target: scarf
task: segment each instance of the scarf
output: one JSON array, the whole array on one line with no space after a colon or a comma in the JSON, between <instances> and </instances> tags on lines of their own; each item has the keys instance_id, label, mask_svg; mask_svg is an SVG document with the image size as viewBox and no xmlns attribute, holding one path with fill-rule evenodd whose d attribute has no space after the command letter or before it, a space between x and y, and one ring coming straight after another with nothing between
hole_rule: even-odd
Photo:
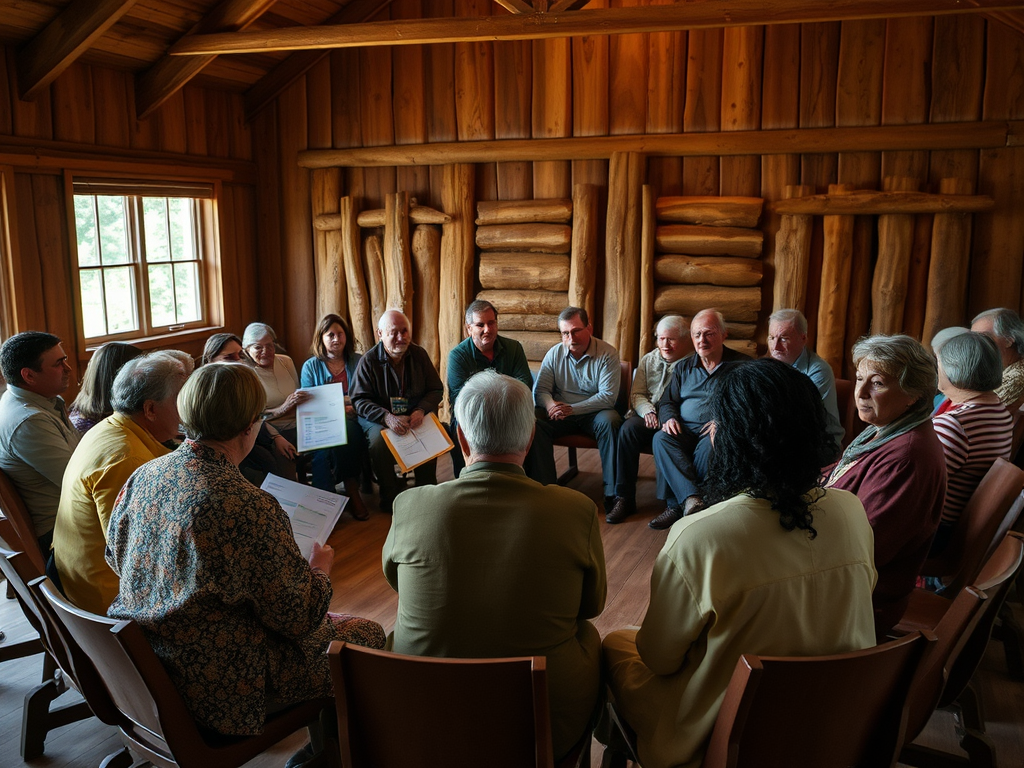
<instances>
[{"instance_id":1,"label":"scarf","mask_svg":"<svg viewBox=\"0 0 1024 768\"><path fill-rule=\"evenodd\" d=\"M849 445L829 476L826 486L832 485L855 461L890 441L912 430L930 419L933 406L932 397L922 397L916 402L902 415L888 424L881 427L870 425L861 432Z\"/></svg>"}]
</instances>

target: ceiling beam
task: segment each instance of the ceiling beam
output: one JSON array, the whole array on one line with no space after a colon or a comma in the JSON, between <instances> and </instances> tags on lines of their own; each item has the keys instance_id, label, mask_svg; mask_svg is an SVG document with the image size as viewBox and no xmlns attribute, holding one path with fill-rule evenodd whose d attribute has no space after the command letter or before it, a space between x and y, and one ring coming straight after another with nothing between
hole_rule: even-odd
<instances>
[{"instance_id":1,"label":"ceiling beam","mask_svg":"<svg viewBox=\"0 0 1024 768\"><path fill-rule=\"evenodd\" d=\"M290 55L246 91L244 97L246 118L250 120L272 102L284 90L330 53L322 49L296 52ZM391 0L352 0L345 8L327 21L328 24L351 24L364 22L372 18L384 8L390 4Z\"/></svg>"},{"instance_id":2,"label":"ceiling beam","mask_svg":"<svg viewBox=\"0 0 1024 768\"><path fill-rule=\"evenodd\" d=\"M173 57L165 54L146 71L135 78L136 111L140 120L149 116L163 103L195 76L208 64L215 59L215 55L191 57ZM225 32L243 29L262 15L277 0L224 0L194 26L186 36L214 32Z\"/></svg>"},{"instance_id":3,"label":"ceiling beam","mask_svg":"<svg viewBox=\"0 0 1024 768\"><path fill-rule=\"evenodd\" d=\"M68 5L42 30L19 50L16 61L18 88L21 100L29 100L36 96L68 67L131 8L137 0L75 0Z\"/></svg>"},{"instance_id":4,"label":"ceiling beam","mask_svg":"<svg viewBox=\"0 0 1024 768\"><path fill-rule=\"evenodd\" d=\"M1022 0L833 0L824 4L820 0L711 0L672 5L581 10L562 14L538 13L480 17L409 19L360 24L295 27L257 32L190 36L170 48L171 55L197 55L264 52L269 51L507 40L538 39L755 25L950 14L980 11L1024 8Z\"/></svg>"},{"instance_id":5,"label":"ceiling beam","mask_svg":"<svg viewBox=\"0 0 1024 768\"><path fill-rule=\"evenodd\" d=\"M1024 35L1024 15L1019 12L999 11L995 12L983 14L989 18L1004 24L1018 33Z\"/></svg>"},{"instance_id":6,"label":"ceiling beam","mask_svg":"<svg viewBox=\"0 0 1024 768\"><path fill-rule=\"evenodd\" d=\"M561 13L561 12L577 10L583 7L589 0L560 0L551 4L548 10L549 13Z\"/></svg>"},{"instance_id":7,"label":"ceiling beam","mask_svg":"<svg viewBox=\"0 0 1024 768\"><path fill-rule=\"evenodd\" d=\"M530 3L525 0L494 0L494 2L514 14L525 14L534 13L535 9Z\"/></svg>"}]
</instances>

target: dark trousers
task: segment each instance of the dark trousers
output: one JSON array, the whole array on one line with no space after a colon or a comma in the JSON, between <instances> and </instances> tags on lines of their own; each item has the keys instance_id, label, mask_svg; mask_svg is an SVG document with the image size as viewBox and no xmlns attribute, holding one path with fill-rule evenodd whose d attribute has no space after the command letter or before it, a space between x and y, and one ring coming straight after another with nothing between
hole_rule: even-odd
<instances>
[{"instance_id":1,"label":"dark trousers","mask_svg":"<svg viewBox=\"0 0 1024 768\"><path fill-rule=\"evenodd\" d=\"M356 416L346 418L348 444L319 450L312 452L310 462L313 488L334 492L338 482L359 477L362 467L363 458L366 452L366 438Z\"/></svg>"},{"instance_id":2,"label":"dark trousers","mask_svg":"<svg viewBox=\"0 0 1024 768\"><path fill-rule=\"evenodd\" d=\"M631 416L624 421L619 429L617 447L616 480L616 496L635 501L637 479L639 468L640 454L645 451L652 452L654 436L659 432L659 428L652 429L646 426L644 419L638 416ZM668 490L662 474L656 472L657 498L665 500Z\"/></svg>"},{"instance_id":3,"label":"dark trousers","mask_svg":"<svg viewBox=\"0 0 1024 768\"><path fill-rule=\"evenodd\" d=\"M380 498L383 502L390 502L405 485L396 475L394 469L396 462L393 454L382 436L382 432L385 426L359 418L359 425L367 437L370 460L379 484ZM417 467L413 470L417 486L436 484L436 470L437 460L433 459Z\"/></svg>"},{"instance_id":4,"label":"dark trousers","mask_svg":"<svg viewBox=\"0 0 1024 768\"><path fill-rule=\"evenodd\" d=\"M697 486L706 476L711 448L711 442L708 436L698 436L684 429L680 435L671 435L663 431L656 432L653 439L654 456L658 475L668 487L667 502L670 506L681 506L689 496L699 495Z\"/></svg>"},{"instance_id":5,"label":"dark trousers","mask_svg":"<svg viewBox=\"0 0 1024 768\"><path fill-rule=\"evenodd\" d=\"M538 422L533 440L525 458L523 466L525 474L532 479L544 485L554 484L557 480L557 472L553 456L553 448L550 435L546 428L542 428ZM451 452L454 477L459 477L461 471L465 466L465 461L457 435L455 423L447 425L448 432L455 447Z\"/></svg>"},{"instance_id":6,"label":"dark trousers","mask_svg":"<svg viewBox=\"0 0 1024 768\"><path fill-rule=\"evenodd\" d=\"M606 409L595 413L570 417L555 421L548 420L545 409L537 407L537 432L545 431L541 438L552 442L559 437L578 434L596 440L601 458L604 496L615 496L616 446L619 428L622 422L622 416L613 409ZM551 452L551 468L554 466L553 452Z\"/></svg>"}]
</instances>

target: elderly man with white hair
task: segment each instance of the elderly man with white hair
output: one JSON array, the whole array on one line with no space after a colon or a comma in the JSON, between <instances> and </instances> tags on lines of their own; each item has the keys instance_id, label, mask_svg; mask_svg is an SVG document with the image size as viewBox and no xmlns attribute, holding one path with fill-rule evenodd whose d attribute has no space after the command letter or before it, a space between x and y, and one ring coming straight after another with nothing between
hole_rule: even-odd
<instances>
[{"instance_id":1,"label":"elderly man with white hair","mask_svg":"<svg viewBox=\"0 0 1024 768\"><path fill-rule=\"evenodd\" d=\"M369 454L379 484L381 510L390 514L395 497L405 486L394 474L394 458L382 435L383 429L388 428L401 435L421 425L426 415L436 412L444 394L443 384L426 351L411 341L411 327L408 318L399 310L388 310L379 319L377 331L379 342L360 359L350 390L350 398L369 443ZM417 485L436 484L436 458L414 469Z\"/></svg>"},{"instance_id":2,"label":"elderly man with white hair","mask_svg":"<svg viewBox=\"0 0 1024 768\"><path fill-rule=\"evenodd\" d=\"M630 392L630 409L618 433L616 473L616 500L606 516L606 523L615 524L622 522L636 511L636 487L641 451L651 451L654 436L661 427L657 411L657 406L671 378L677 362L693 350L689 337L689 328L682 316L671 314L663 317L656 326L656 348L643 356L636 370ZM666 487L662 477L657 475L658 498L666 499Z\"/></svg>"},{"instance_id":3,"label":"elderly man with white hair","mask_svg":"<svg viewBox=\"0 0 1024 768\"><path fill-rule=\"evenodd\" d=\"M396 499L392 525L383 549L384 574L399 596L392 651L415 655L461 658L488 658L539 655L546 656L554 754L556 759L568 752L585 733L599 699L600 641L598 630L587 620L602 613L606 596L605 562L595 504L585 494L555 485L543 485L527 477L522 467L536 425L531 392L522 382L490 369L468 378L456 402L457 434L467 465L458 478L439 486L413 489Z\"/></svg>"},{"instance_id":4,"label":"elderly man with white hair","mask_svg":"<svg viewBox=\"0 0 1024 768\"><path fill-rule=\"evenodd\" d=\"M112 383L110 399L114 412L91 429L79 443L66 468L54 529L53 558L64 592L77 606L94 613L104 614L119 591L119 580L105 560L108 523L116 501L126 481L138 467L170 451L162 444L175 437L180 429L176 398L188 375L181 359L168 352L158 351L130 360L121 367Z\"/></svg>"},{"instance_id":5,"label":"elderly man with white hair","mask_svg":"<svg viewBox=\"0 0 1024 768\"><path fill-rule=\"evenodd\" d=\"M972 320L971 331L982 333L993 339L999 349L1002 361L1003 369L1001 384L995 391L1002 403L1009 409L1013 410L1024 404L1024 322L1015 311L1005 308L986 310Z\"/></svg>"},{"instance_id":6,"label":"elderly man with white hair","mask_svg":"<svg viewBox=\"0 0 1024 768\"><path fill-rule=\"evenodd\" d=\"M808 376L816 386L825 409L828 435L835 445L835 456L840 452L845 431L840 420L834 374L830 365L807 346L807 319L798 309L779 309L769 316L768 350L771 357L793 367Z\"/></svg>"}]
</instances>

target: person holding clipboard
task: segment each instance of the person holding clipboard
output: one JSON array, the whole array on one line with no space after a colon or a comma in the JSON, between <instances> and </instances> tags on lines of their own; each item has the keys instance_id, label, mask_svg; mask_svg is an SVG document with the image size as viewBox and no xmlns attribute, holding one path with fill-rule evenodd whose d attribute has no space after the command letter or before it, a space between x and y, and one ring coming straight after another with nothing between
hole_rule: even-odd
<instances>
[{"instance_id":1,"label":"person holding clipboard","mask_svg":"<svg viewBox=\"0 0 1024 768\"><path fill-rule=\"evenodd\" d=\"M390 514L395 496L405 487L394 471L395 458L382 434L386 428L401 436L420 426L427 415L436 412L443 397L443 385L426 351L411 341L411 327L408 318L399 310L388 310L379 318L377 330L378 343L362 357L356 368L350 392L350 397L368 441L370 458L379 484L381 510ZM436 458L415 467L414 473L417 486L436 484Z\"/></svg>"}]
</instances>

